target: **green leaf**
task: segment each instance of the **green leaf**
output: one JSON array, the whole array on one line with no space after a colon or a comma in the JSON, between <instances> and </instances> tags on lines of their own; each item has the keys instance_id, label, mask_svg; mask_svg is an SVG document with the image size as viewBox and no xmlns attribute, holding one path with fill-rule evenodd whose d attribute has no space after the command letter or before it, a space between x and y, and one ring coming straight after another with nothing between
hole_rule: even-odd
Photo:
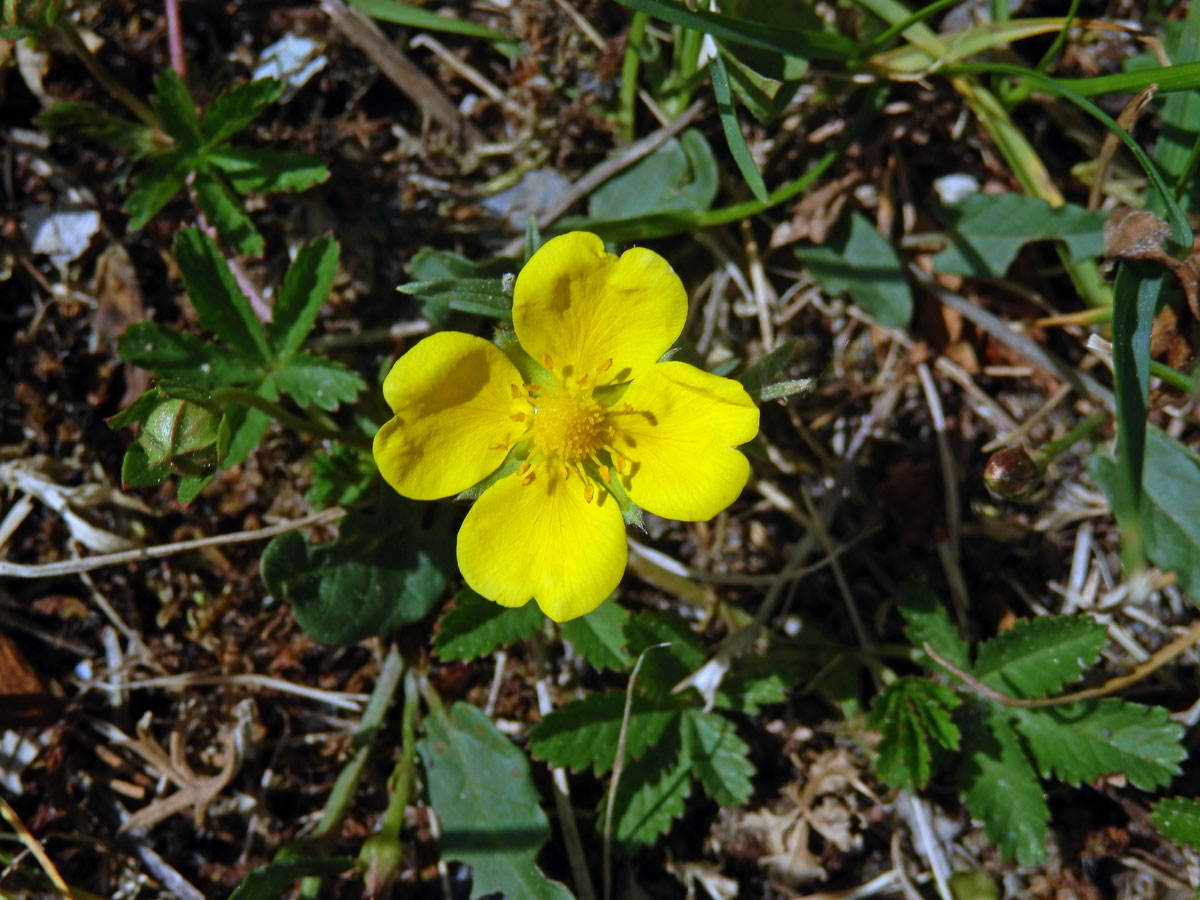
<instances>
[{"instance_id":1,"label":"green leaf","mask_svg":"<svg viewBox=\"0 0 1200 900\"><path fill-rule=\"evenodd\" d=\"M154 93L151 98L151 104L164 130L184 148L197 149L201 143L201 135L199 119L195 103L183 80L171 69L167 69L154 78Z\"/></svg>"},{"instance_id":2,"label":"green leaf","mask_svg":"<svg viewBox=\"0 0 1200 900\"><path fill-rule=\"evenodd\" d=\"M635 659L652 647L643 661L639 676L639 683L652 693L667 694L677 684L698 669L706 660L706 653L688 624L677 616L647 611L630 616L625 627L629 655Z\"/></svg>"},{"instance_id":3,"label":"green leaf","mask_svg":"<svg viewBox=\"0 0 1200 900\"><path fill-rule=\"evenodd\" d=\"M186 508L212 480L213 474L209 473L201 475L195 474L184 475L180 477L177 490L177 499L181 506Z\"/></svg>"},{"instance_id":4,"label":"green leaf","mask_svg":"<svg viewBox=\"0 0 1200 900\"><path fill-rule=\"evenodd\" d=\"M695 129L686 129L679 138L671 138L652 153L629 168L610 179L590 196L588 206L588 218L606 220L679 210L688 210L699 213L710 208L718 189L718 171L715 157L703 135Z\"/></svg>"},{"instance_id":5,"label":"green leaf","mask_svg":"<svg viewBox=\"0 0 1200 900\"><path fill-rule=\"evenodd\" d=\"M1187 755L1180 742L1183 728L1169 719L1165 709L1125 702L1111 697L1042 708L1014 708L1010 710L1016 728L1024 738L1040 771L1072 785L1120 772L1134 785L1144 790L1152 790L1168 783L1179 770L1179 763Z\"/></svg>"},{"instance_id":6,"label":"green leaf","mask_svg":"<svg viewBox=\"0 0 1200 900\"><path fill-rule=\"evenodd\" d=\"M746 143L737 115L725 65L720 55L715 55L709 59L709 74L723 131L732 156L744 180L757 200L764 204L769 202L766 186Z\"/></svg>"},{"instance_id":7,"label":"green leaf","mask_svg":"<svg viewBox=\"0 0 1200 900\"><path fill-rule=\"evenodd\" d=\"M608 771L614 762L626 700L626 692L614 690L590 695L569 703L550 713L529 732L529 750L535 757L551 764L580 772L590 768L598 775ZM659 743L665 734L679 729L680 707L676 701L652 701L634 696L626 738L626 763L639 758L653 748L652 756L660 755Z\"/></svg>"},{"instance_id":8,"label":"green leaf","mask_svg":"<svg viewBox=\"0 0 1200 900\"><path fill-rule=\"evenodd\" d=\"M970 670L970 650L950 620L943 605L928 587L915 581L908 581L902 585L899 611L906 623L905 632L913 647L921 648L926 642L943 658L964 670ZM919 657L923 666L939 671L945 671L922 652Z\"/></svg>"},{"instance_id":9,"label":"green leaf","mask_svg":"<svg viewBox=\"0 0 1200 900\"><path fill-rule=\"evenodd\" d=\"M187 227L177 233L174 244L175 255L181 275L201 324L230 345L251 357L269 361L271 356L261 324L237 284L215 242L197 228Z\"/></svg>"},{"instance_id":10,"label":"green leaf","mask_svg":"<svg viewBox=\"0 0 1200 900\"><path fill-rule=\"evenodd\" d=\"M267 325L267 336L278 358L286 357L297 351L314 326L322 304L328 296L337 270L339 255L339 246L332 236L326 235L301 245L285 276L273 309L272 322Z\"/></svg>"},{"instance_id":11,"label":"green leaf","mask_svg":"<svg viewBox=\"0 0 1200 900\"><path fill-rule=\"evenodd\" d=\"M258 446L272 421L271 417L261 410L240 404L230 404L226 409L227 427L231 435L228 451L222 455L221 468L228 469L239 464ZM254 393L266 400L274 402L279 399L274 377L268 377L251 388Z\"/></svg>"},{"instance_id":12,"label":"green leaf","mask_svg":"<svg viewBox=\"0 0 1200 900\"><path fill-rule=\"evenodd\" d=\"M451 33L483 39L492 42L497 50L510 59L515 59L520 49L520 43L468 19L441 15L436 12L396 0L351 0L350 4L373 18L395 23L418 30Z\"/></svg>"},{"instance_id":13,"label":"green leaf","mask_svg":"<svg viewBox=\"0 0 1200 900\"><path fill-rule=\"evenodd\" d=\"M279 388L290 395L302 407L316 407L328 411L336 410L341 403L351 403L366 386L360 375L333 360L304 353L297 353L281 363L276 373Z\"/></svg>"},{"instance_id":14,"label":"green leaf","mask_svg":"<svg viewBox=\"0 0 1200 900\"><path fill-rule=\"evenodd\" d=\"M446 534L420 530L420 510L415 504L395 498L373 515L352 511L343 519L339 538L314 545L294 531L273 538L262 555L261 574L271 594L292 604L298 624L316 641L331 644L350 644L371 636L383 635L425 617L446 588L446 572L452 565L452 551Z\"/></svg>"},{"instance_id":15,"label":"green leaf","mask_svg":"<svg viewBox=\"0 0 1200 900\"><path fill-rule=\"evenodd\" d=\"M633 657L625 650L626 642L623 627L628 618L628 612L610 597L591 613L563 623L560 627L561 636L582 656L598 669L622 670L633 664Z\"/></svg>"},{"instance_id":16,"label":"green leaf","mask_svg":"<svg viewBox=\"0 0 1200 900\"><path fill-rule=\"evenodd\" d=\"M472 899L493 893L530 900L571 900L571 894L560 883L547 879L536 866L535 858L550 836L549 824L532 781L528 759L479 709L458 701L447 711L436 711L423 721L424 735L418 742L418 749L425 771L430 803L437 814L441 830L438 844L443 858L461 861L473 869Z\"/></svg>"},{"instance_id":17,"label":"green leaf","mask_svg":"<svg viewBox=\"0 0 1200 900\"><path fill-rule=\"evenodd\" d=\"M206 112L200 127L206 145L211 146L223 143L246 126L281 95L285 86L283 82L271 79L260 79L238 85L224 91L215 99Z\"/></svg>"},{"instance_id":18,"label":"green leaf","mask_svg":"<svg viewBox=\"0 0 1200 900\"><path fill-rule=\"evenodd\" d=\"M808 59L843 61L853 58L858 52L854 41L833 31L800 29L699 10L691 10L681 2L670 0L619 0L622 4L656 18L710 35L719 40L748 45Z\"/></svg>"},{"instance_id":19,"label":"green leaf","mask_svg":"<svg viewBox=\"0 0 1200 900\"><path fill-rule=\"evenodd\" d=\"M962 795L973 816L983 821L985 833L1008 860L1016 859L1022 866L1034 866L1046 861L1049 812L1040 783L1007 719L994 704L973 700L965 702L958 718L962 736L960 763L957 774Z\"/></svg>"},{"instance_id":20,"label":"green leaf","mask_svg":"<svg viewBox=\"0 0 1200 900\"><path fill-rule=\"evenodd\" d=\"M978 647L974 674L991 687L1021 699L1042 698L1079 679L1084 669L1094 664L1107 641L1106 627L1087 616L1060 616L1018 620L1010 630L1003 632Z\"/></svg>"},{"instance_id":21,"label":"green leaf","mask_svg":"<svg viewBox=\"0 0 1200 900\"><path fill-rule=\"evenodd\" d=\"M546 619L534 602L515 608L505 607L484 598L467 587L458 592L439 620L434 635L434 652L444 661L467 661L491 654L494 650L531 638L543 625Z\"/></svg>"},{"instance_id":22,"label":"green leaf","mask_svg":"<svg viewBox=\"0 0 1200 900\"><path fill-rule=\"evenodd\" d=\"M1151 820L1164 836L1177 844L1200 850L1200 801L1193 798L1175 797L1162 799L1155 804L1150 814Z\"/></svg>"},{"instance_id":23,"label":"green leaf","mask_svg":"<svg viewBox=\"0 0 1200 900\"><path fill-rule=\"evenodd\" d=\"M182 190L191 172L194 160L190 150L178 149L156 156L133 177L133 189L125 202L125 211L130 217L128 227L131 232L141 229L174 197Z\"/></svg>"},{"instance_id":24,"label":"green leaf","mask_svg":"<svg viewBox=\"0 0 1200 900\"><path fill-rule=\"evenodd\" d=\"M760 51L754 48L736 47L720 47L719 51L726 67L732 89L758 122L767 124L784 110L794 97L800 81L807 69L806 61L798 57ZM788 9L784 6L775 4L775 9Z\"/></svg>"},{"instance_id":25,"label":"green leaf","mask_svg":"<svg viewBox=\"0 0 1200 900\"><path fill-rule=\"evenodd\" d=\"M350 506L365 497L379 476L378 468L369 452L349 447L341 443L333 443L328 451L317 450L311 459L311 483L304 497L315 507L320 508L335 505Z\"/></svg>"},{"instance_id":26,"label":"green leaf","mask_svg":"<svg viewBox=\"0 0 1200 900\"><path fill-rule=\"evenodd\" d=\"M1200 132L1200 90L1172 92L1163 99L1159 116L1161 125L1154 149L1154 157L1179 190L1179 200L1186 204L1188 200L1194 205L1200 198L1200 182L1194 177L1197 161L1194 155L1197 137ZM1186 65L1200 63L1200 5L1190 5L1186 19L1164 23L1163 47L1171 63ZM1157 198L1149 197L1147 206L1154 206Z\"/></svg>"},{"instance_id":27,"label":"green leaf","mask_svg":"<svg viewBox=\"0 0 1200 900\"><path fill-rule=\"evenodd\" d=\"M732 722L723 716L692 708L685 711L682 722L685 749L690 760L692 773L700 782L705 791L723 808L735 807L745 803L753 791L752 777L755 771L754 765L749 761L749 747L738 735Z\"/></svg>"},{"instance_id":28,"label":"green leaf","mask_svg":"<svg viewBox=\"0 0 1200 900\"><path fill-rule=\"evenodd\" d=\"M407 283L398 286L397 291L415 297L424 310L451 310L506 320L511 318L512 296L505 292L501 281L493 279L465 278Z\"/></svg>"},{"instance_id":29,"label":"green leaf","mask_svg":"<svg viewBox=\"0 0 1200 900\"><path fill-rule=\"evenodd\" d=\"M156 466L152 465L144 448L140 443L135 443L128 448L123 458L121 472L121 479L123 488L159 485L169 477L171 470L169 466L165 465Z\"/></svg>"},{"instance_id":30,"label":"green leaf","mask_svg":"<svg viewBox=\"0 0 1200 900\"><path fill-rule=\"evenodd\" d=\"M1023 245L1032 241L1053 239L1063 241L1073 261L1104 255L1103 226L1107 213L1089 211L1072 203L1052 208L1045 200L1024 194L1007 193L1002 194L972 194L960 202L945 207L950 245L934 257L933 264L936 271L969 276L1001 278Z\"/></svg>"},{"instance_id":31,"label":"green leaf","mask_svg":"<svg viewBox=\"0 0 1200 900\"><path fill-rule=\"evenodd\" d=\"M654 752L635 762L627 761L614 798L614 820L613 835L618 843L651 845L683 814L687 797L691 794L693 775L690 757L682 743L682 723L677 721L663 733L654 748ZM600 800L601 824L606 806L606 797Z\"/></svg>"},{"instance_id":32,"label":"green leaf","mask_svg":"<svg viewBox=\"0 0 1200 900\"><path fill-rule=\"evenodd\" d=\"M743 660L735 670L726 675L717 694L716 705L721 708L749 715L758 715L761 706L785 702L790 689L796 682L797 671L794 662L769 654L764 658L748 662Z\"/></svg>"},{"instance_id":33,"label":"green leaf","mask_svg":"<svg viewBox=\"0 0 1200 900\"><path fill-rule=\"evenodd\" d=\"M85 102L58 102L37 117L37 124L56 140L65 143L96 141L118 149L133 151L143 151L149 148L152 132L149 126L113 115L94 104Z\"/></svg>"},{"instance_id":34,"label":"green leaf","mask_svg":"<svg viewBox=\"0 0 1200 900\"><path fill-rule=\"evenodd\" d=\"M890 243L879 234L871 223L860 213L853 212L842 217L829 234L827 243L820 246L798 246L793 249L796 256L829 293L847 293L882 325L889 327L904 327L912 315L912 296L903 264Z\"/></svg>"},{"instance_id":35,"label":"green leaf","mask_svg":"<svg viewBox=\"0 0 1200 900\"><path fill-rule=\"evenodd\" d=\"M877 769L880 778L892 786L919 790L925 787L933 771L934 745L950 750L958 749L960 734L949 713L962 702L954 692L925 678L907 677L891 683L875 698L867 720L867 727L881 731Z\"/></svg>"},{"instance_id":36,"label":"green leaf","mask_svg":"<svg viewBox=\"0 0 1200 900\"><path fill-rule=\"evenodd\" d=\"M322 158L314 154L276 151L271 149L216 147L205 152L205 161L222 172L238 193L272 193L286 191L302 191L329 179L329 171Z\"/></svg>"},{"instance_id":37,"label":"green leaf","mask_svg":"<svg viewBox=\"0 0 1200 900\"><path fill-rule=\"evenodd\" d=\"M252 221L243 208L240 200L219 178L200 168L191 182L196 203L210 224L215 226L222 240L241 256L260 257L264 251L264 239L255 229Z\"/></svg>"},{"instance_id":38,"label":"green leaf","mask_svg":"<svg viewBox=\"0 0 1200 900\"><path fill-rule=\"evenodd\" d=\"M282 894L298 880L309 877L330 878L340 875L355 865L355 859L348 857L291 857L275 860L267 865L252 870L230 896L229 900L272 900Z\"/></svg>"},{"instance_id":39,"label":"green leaf","mask_svg":"<svg viewBox=\"0 0 1200 900\"><path fill-rule=\"evenodd\" d=\"M794 354L798 343L794 338L783 342L739 375L737 379L751 395L759 392L782 372Z\"/></svg>"},{"instance_id":40,"label":"green leaf","mask_svg":"<svg viewBox=\"0 0 1200 900\"><path fill-rule=\"evenodd\" d=\"M145 392L126 408L106 420L106 424L113 430L124 428L136 422L142 422L159 404L165 395L158 387L154 387Z\"/></svg>"}]
</instances>

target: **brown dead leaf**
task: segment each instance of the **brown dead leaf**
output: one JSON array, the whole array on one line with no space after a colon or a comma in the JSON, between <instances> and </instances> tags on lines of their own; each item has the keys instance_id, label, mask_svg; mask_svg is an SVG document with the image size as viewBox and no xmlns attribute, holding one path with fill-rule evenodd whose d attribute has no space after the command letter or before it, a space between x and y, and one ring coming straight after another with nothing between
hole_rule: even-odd
<instances>
[{"instance_id":1,"label":"brown dead leaf","mask_svg":"<svg viewBox=\"0 0 1200 900\"><path fill-rule=\"evenodd\" d=\"M56 697L47 691L30 664L12 639L0 631L0 729L33 726L46 726L54 723L61 717L65 704L61 698Z\"/></svg>"},{"instance_id":2,"label":"brown dead leaf","mask_svg":"<svg viewBox=\"0 0 1200 900\"><path fill-rule=\"evenodd\" d=\"M817 244L824 244L829 231L837 220L846 201L850 187L863 179L861 173L852 173L842 178L829 182L807 195L794 207L791 220L780 223L773 231L768 245L772 248L780 247L806 238Z\"/></svg>"},{"instance_id":3,"label":"brown dead leaf","mask_svg":"<svg viewBox=\"0 0 1200 900\"><path fill-rule=\"evenodd\" d=\"M1179 260L1166 253L1162 245L1172 232L1169 225L1149 211L1122 207L1116 210L1104 225L1105 254L1112 259L1141 259L1159 262L1167 267L1179 280L1194 318L1200 321L1200 255L1195 244L1187 259Z\"/></svg>"}]
</instances>

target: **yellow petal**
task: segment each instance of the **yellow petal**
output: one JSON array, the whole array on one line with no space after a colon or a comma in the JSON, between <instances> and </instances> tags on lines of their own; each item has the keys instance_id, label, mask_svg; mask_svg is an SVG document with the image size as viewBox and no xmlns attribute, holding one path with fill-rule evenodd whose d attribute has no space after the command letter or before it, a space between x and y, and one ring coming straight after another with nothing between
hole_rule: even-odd
<instances>
[{"instance_id":1,"label":"yellow petal","mask_svg":"<svg viewBox=\"0 0 1200 900\"><path fill-rule=\"evenodd\" d=\"M481 338L458 332L442 332L423 339L397 361L383 383L383 396L396 415L375 434L373 454L383 477L402 495L423 501L453 495L481 481L501 464L509 446L525 431L525 426L509 417L526 406L513 398L510 385L522 383L517 369L497 347Z\"/></svg>"},{"instance_id":2,"label":"yellow petal","mask_svg":"<svg viewBox=\"0 0 1200 900\"><path fill-rule=\"evenodd\" d=\"M513 324L521 345L538 363L550 358L554 374L562 380L565 366L572 369L565 376L574 381L586 376L592 385L625 382L657 361L681 333L687 314L687 297L681 281L663 257L645 248L630 249L619 257L605 253L602 240L591 233L573 232L548 240L523 267L514 284Z\"/></svg>"},{"instance_id":3,"label":"yellow petal","mask_svg":"<svg viewBox=\"0 0 1200 900\"><path fill-rule=\"evenodd\" d=\"M759 412L742 386L734 380L712 375L682 362L659 363L633 382L618 403L634 411L615 418L617 432L612 446L629 461L620 479L631 500L652 514L691 522L711 518L737 498L749 477L749 462L735 447L752 439L758 432Z\"/></svg>"},{"instance_id":4,"label":"yellow petal","mask_svg":"<svg viewBox=\"0 0 1200 900\"><path fill-rule=\"evenodd\" d=\"M564 480L545 466L534 468L534 481L523 485L528 475L509 475L485 490L470 510L459 532L457 546L459 567L468 585L481 595L505 606L521 606L533 598L548 617L560 623L592 611L617 587L626 566L627 552L624 522L616 502L605 491L597 491L591 504L584 500L584 486L577 475Z\"/></svg>"}]
</instances>

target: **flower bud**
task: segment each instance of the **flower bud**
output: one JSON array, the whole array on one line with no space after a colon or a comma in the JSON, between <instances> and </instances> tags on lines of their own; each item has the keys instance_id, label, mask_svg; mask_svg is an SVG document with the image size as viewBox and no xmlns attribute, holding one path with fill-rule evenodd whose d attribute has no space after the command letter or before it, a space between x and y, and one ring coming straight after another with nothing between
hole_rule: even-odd
<instances>
[{"instance_id":1,"label":"flower bud","mask_svg":"<svg viewBox=\"0 0 1200 900\"><path fill-rule=\"evenodd\" d=\"M3 0L0 4L0 37L13 40L34 34L53 25L62 8L63 0Z\"/></svg>"},{"instance_id":2,"label":"flower bud","mask_svg":"<svg viewBox=\"0 0 1200 900\"><path fill-rule=\"evenodd\" d=\"M184 475L200 475L216 466L220 459L219 444L221 413L197 402L167 397L151 411L143 423L139 439L151 467L173 466Z\"/></svg>"},{"instance_id":3,"label":"flower bud","mask_svg":"<svg viewBox=\"0 0 1200 900\"><path fill-rule=\"evenodd\" d=\"M381 832L373 835L364 842L359 852L359 862L364 874L366 897L377 897L384 896L398 875L403 855L401 843L396 837Z\"/></svg>"},{"instance_id":4,"label":"flower bud","mask_svg":"<svg viewBox=\"0 0 1200 900\"><path fill-rule=\"evenodd\" d=\"M988 489L999 498L1010 500L1019 500L1027 497L1040 485L1042 473L1040 469L1025 450L1020 448L1008 448L998 451L991 456L985 466L983 478Z\"/></svg>"}]
</instances>

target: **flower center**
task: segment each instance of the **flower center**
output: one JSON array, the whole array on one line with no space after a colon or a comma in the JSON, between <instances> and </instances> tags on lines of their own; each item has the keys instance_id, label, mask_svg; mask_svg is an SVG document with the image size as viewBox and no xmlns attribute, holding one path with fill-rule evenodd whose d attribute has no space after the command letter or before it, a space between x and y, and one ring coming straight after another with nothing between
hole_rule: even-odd
<instances>
[{"instance_id":1,"label":"flower center","mask_svg":"<svg viewBox=\"0 0 1200 900\"><path fill-rule=\"evenodd\" d=\"M559 390L534 397L534 447L547 457L570 465L592 457L602 444L605 418L604 411L591 397L591 392L581 393Z\"/></svg>"}]
</instances>

